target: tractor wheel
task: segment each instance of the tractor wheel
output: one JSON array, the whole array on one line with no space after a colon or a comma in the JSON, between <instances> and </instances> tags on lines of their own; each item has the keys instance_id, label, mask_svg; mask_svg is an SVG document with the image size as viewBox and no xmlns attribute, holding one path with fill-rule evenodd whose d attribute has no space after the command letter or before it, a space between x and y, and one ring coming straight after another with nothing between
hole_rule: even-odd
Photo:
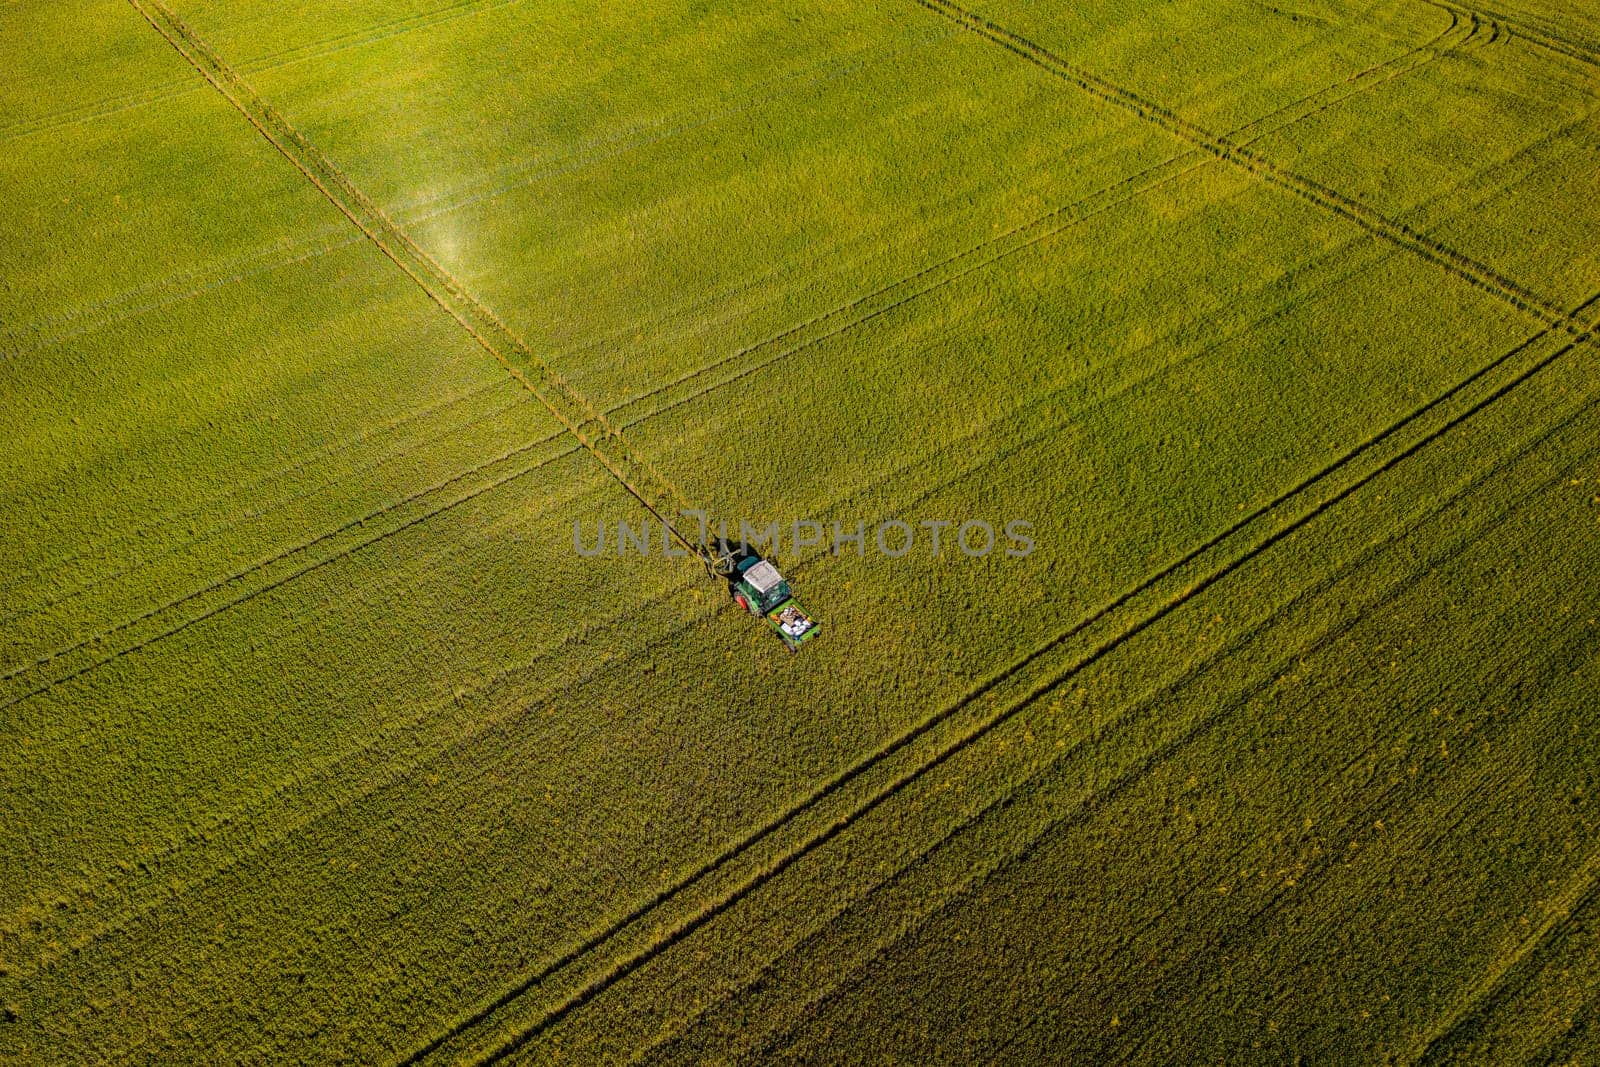
<instances>
[{"instance_id":1,"label":"tractor wheel","mask_svg":"<svg viewBox=\"0 0 1600 1067\"><path fill-rule=\"evenodd\" d=\"M748 612L749 610L748 600L741 594L736 594L734 598L739 607L743 610Z\"/></svg>"}]
</instances>

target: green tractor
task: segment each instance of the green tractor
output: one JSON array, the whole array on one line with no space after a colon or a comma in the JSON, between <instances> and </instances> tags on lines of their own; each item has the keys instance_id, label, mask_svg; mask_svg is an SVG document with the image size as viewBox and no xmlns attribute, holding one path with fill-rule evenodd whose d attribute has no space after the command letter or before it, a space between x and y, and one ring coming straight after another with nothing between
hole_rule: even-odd
<instances>
[{"instance_id":1,"label":"green tractor","mask_svg":"<svg viewBox=\"0 0 1600 1067\"><path fill-rule=\"evenodd\" d=\"M724 544L715 558L713 568L717 574L727 579L732 597L739 606L753 615L764 618L792 653L817 633L818 625L793 598L789 585L772 562L747 549L735 553Z\"/></svg>"}]
</instances>

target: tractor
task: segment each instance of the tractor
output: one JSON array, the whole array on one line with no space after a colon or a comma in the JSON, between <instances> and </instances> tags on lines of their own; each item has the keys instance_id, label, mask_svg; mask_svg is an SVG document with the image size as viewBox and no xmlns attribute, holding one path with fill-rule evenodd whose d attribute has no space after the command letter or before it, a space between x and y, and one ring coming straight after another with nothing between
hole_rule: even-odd
<instances>
[{"instance_id":1,"label":"tractor","mask_svg":"<svg viewBox=\"0 0 1600 1067\"><path fill-rule=\"evenodd\" d=\"M724 541L711 561L714 572L728 581L731 596L741 608L758 617L762 617L784 642L791 653L797 652L800 646L816 634L818 626L793 597L789 585L773 563L743 546L735 553Z\"/></svg>"}]
</instances>

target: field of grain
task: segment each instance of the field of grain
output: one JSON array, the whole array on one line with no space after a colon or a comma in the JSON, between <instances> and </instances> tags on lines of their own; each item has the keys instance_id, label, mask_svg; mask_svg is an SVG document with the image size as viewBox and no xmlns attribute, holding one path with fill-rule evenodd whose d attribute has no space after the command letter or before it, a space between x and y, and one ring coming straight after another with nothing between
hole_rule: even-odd
<instances>
[{"instance_id":1,"label":"field of grain","mask_svg":"<svg viewBox=\"0 0 1600 1067\"><path fill-rule=\"evenodd\" d=\"M1600 1040L1600 15L1556 0L1085 0L590 4L566 0L16 1L0 15L0 1026L0 1063L803 1063L1592 1062ZM823 629L793 657L692 558L579 553L573 533L683 509L825 534L776 558ZM926 523L1029 522L1031 553L932 551ZM876 550L872 530L898 520L915 534L903 555ZM862 551L829 545L832 524L868 531Z\"/></svg>"}]
</instances>

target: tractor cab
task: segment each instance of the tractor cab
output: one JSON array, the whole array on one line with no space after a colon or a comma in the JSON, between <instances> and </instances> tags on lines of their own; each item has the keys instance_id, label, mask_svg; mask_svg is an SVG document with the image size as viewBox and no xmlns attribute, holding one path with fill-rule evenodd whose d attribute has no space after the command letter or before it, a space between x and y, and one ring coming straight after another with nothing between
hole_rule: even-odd
<instances>
[{"instance_id":1,"label":"tractor cab","mask_svg":"<svg viewBox=\"0 0 1600 1067\"><path fill-rule=\"evenodd\" d=\"M742 561L735 580L737 589L736 597L742 596L762 614L791 598L791 588L771 561L752 556Z\"/></svg>"},{"instance_id":2,"label":"tractor cab","mask_svg":"<svg viewBox=\"0 0 1600 1067\"><path fill-rule=\"evenodd\" d=\"M793 598L789 585L773 563L753 553L747 552L734 560L728 577L733 597L740 607L759 617L763 617L793 653L816 633L817 624Z\"/></svg>"}]
</instances>

